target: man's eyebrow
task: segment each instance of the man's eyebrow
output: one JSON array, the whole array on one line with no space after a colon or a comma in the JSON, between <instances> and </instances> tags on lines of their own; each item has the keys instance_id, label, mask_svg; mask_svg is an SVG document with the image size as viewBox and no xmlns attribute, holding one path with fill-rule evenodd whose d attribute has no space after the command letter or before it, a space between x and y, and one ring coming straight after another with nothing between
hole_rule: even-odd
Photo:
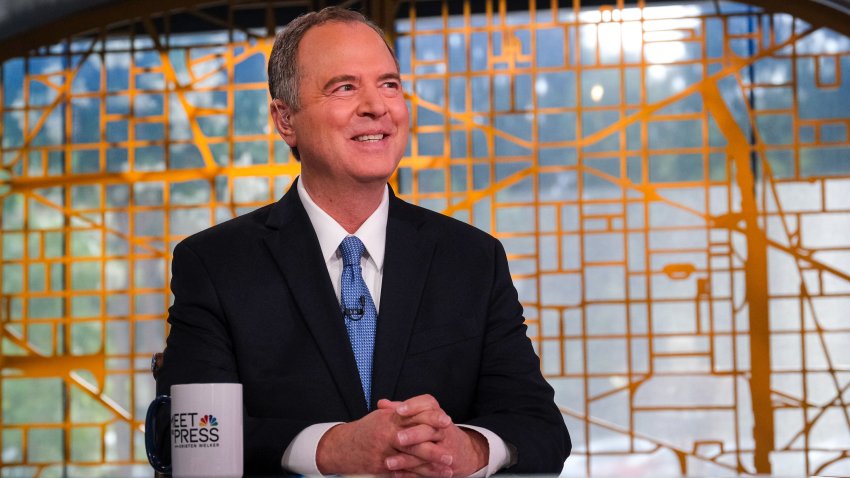
<instances>
[{"instance_id":1,"label":"man's eyebrow","mask_svg":"<svg viewBox=\"0 0 850 478\"><path fill-rule=\"evenodd\" d=\"M382 74L379 78L379 82L385 80L392 79L396 80L400 82L401 78L399 74L395 72L388 72L390 73L386 73Z\"/></svg>"},{"instance_id":2,"label":"man's eyebrow","mask_svg":"<svg viewBox=\"0 0 850 478\"><path fill-rule=\"evenodd\" d=\"M333 77L324 84L323 91L329 88L333 85L337 83L344 82L352 82L356 81L356 77L352 75L348 74L344 74L342 75L338 75Z\"/></svg>"}]
</instances>

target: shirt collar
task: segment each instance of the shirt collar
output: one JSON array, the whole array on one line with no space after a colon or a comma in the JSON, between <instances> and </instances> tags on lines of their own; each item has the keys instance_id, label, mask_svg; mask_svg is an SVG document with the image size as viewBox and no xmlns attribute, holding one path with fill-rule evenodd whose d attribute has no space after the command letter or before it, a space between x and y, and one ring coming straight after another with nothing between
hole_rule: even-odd
<instances>
[{"instance_id":1,"label":"shirt collar","mask_svg":"<svg viewBox=\"0 0 850 478\"><path fill-rule=\"evenodd\" d=\"M297 192L318 237L324 260L327 264L336 253L339 246L343 239L349 235L347 231L313 201L300 178L297 182ZM353 235L357 236L364 244L369 259L373 261L378 271L382 271L384 258L389 204L388 195L388 189L386 185L381 202L377 208Z\"/></svg>"}]
</instances>

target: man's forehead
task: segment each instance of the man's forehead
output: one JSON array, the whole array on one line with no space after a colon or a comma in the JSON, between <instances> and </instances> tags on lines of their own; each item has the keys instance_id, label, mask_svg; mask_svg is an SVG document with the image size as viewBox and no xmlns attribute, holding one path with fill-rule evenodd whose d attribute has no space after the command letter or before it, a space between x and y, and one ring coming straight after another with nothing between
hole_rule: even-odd
<instances>
[{"instance_id":1,"label":"man's forehead","mask_svg":"<svg viewBox=\"0 0 850 478\"><path fill-rule=\"evenodd\" d=\"M338 41L340 36L345 39L349 39L352 35L359 36L373 36L377 41L384 42L378 33L366 24L359 22L328 21L310 28L305 32L299 44L299 51L305 46L317 42L331 41L335 46L344 47L350 45L352 41Z\"/></svg>"},{"instance_id":2,"label":"man's forehead","mask_svg":"<svg viewBox=\"0 0 850 478\"><path fill-rule=\"evenodd\" d=\"M367 24L360 22L329 21L325 23L311 27L304 35L299 43L298 51L299 61L321 60L328 54L344 52L349 54L366 53L371 46L377 48L386 55L386 59L395 64L395 59L389 47L379 33ZM370 63L374 63L376 59L373 54L370 58ZM366 36L370 40L364 41ZM368 52L372 54L376 52Z\"/></svg>"}]
</instances>

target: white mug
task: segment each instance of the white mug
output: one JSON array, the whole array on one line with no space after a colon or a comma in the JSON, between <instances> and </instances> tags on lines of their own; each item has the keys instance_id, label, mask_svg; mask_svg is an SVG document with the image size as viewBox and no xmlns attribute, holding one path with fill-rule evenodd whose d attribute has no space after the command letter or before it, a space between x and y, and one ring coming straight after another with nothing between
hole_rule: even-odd
<instances>
[{"instance_id":1,"label":"white mug","mask_svg":"<svg viewBox=\"0 0 850 478\"><path fill-rule=\"evenodd\" d=\"M170 390L171 396L159 396L149 406L146 423L146 445L149 461L156 470L165 473L170 472L174 478L213 477L241 477L243 473L243 440L242 385L237 383L173 384ZM171 442L171 466L163 465L160 458L156 456L153 444L157 426L156 421L157 409L166 402L171 403L169 434Z\"/></svg>"}]
</instances>

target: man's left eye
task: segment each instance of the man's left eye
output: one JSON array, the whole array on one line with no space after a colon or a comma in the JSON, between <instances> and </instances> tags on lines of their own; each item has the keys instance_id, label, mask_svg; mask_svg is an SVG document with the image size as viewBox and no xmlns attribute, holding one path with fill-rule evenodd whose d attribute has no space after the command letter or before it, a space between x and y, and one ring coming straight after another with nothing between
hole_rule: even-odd
<instances>
[{"instance_id":1,"label":"man's left eye","mask_svg":"<svg viewBox=\"0 0 850 478\"><path fill-rule=\"evenodd\" d=\"M396 82L391 82L385 82L383 85L383 86L388 88L397 89L399 88L399 84Z\"/></svg>"}]
</instances>

